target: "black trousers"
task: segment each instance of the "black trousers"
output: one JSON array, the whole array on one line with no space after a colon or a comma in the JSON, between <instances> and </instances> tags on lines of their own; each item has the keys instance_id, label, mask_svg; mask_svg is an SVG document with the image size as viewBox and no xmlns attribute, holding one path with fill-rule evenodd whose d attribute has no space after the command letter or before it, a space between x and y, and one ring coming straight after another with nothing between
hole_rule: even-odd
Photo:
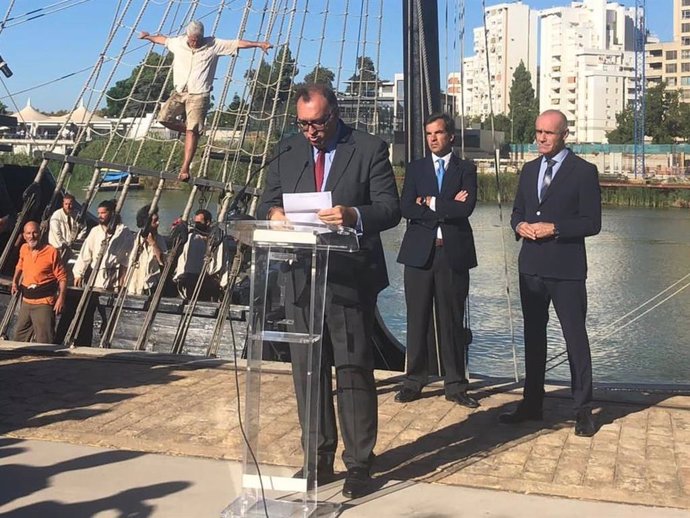
<instances>
[{"instance_id":1,"label":"black trousers","mask_svg":"<svg viewBox=\"0 0 690 518\"><path fill-rule=\"evenodd\" d=\"M422 268L406 266L404 272L405 293L407 308L407 362L405 386L418 392L427 383L429 370L428 360L429 354L428 348L438 341L445 373L444 382L446 394L454 394L466 390L468 383L465 368L464 309L469 287L469 271L459 272L452 268L442 247L435 247L428 265ZM436 337L429 338L429 329L433 321Z\"/></svg>"},{"instance_id":2,"label":"black trousers","mask_svg":"<svg viewBox=\"0 0 690 518\"><path fill-rule=\"evenodd\" d=\"M575 409L587 407L592 399L592 370L590 348L585 324L587 308L587 294L584 280L564 280L548 279L533 275L520 274L520 293L524 324L526 376L524 392L524 402L529 408L541 409L544 395L544 384L547 353L547 326L549 319L549 306L552 301L561 326L566 345L571 375L571 385Z\"/></svg>"},{"instance_id":3,"label":"black trousers","mask_svg":"<svg viewBox=\"0 0 690 518\"><path fill-rule=\"evenodd\" d=\"M327 290L318 399L318 432L308 430L306 419L306 399L310 367L307 347L303 344L290 344L294 385L302 434L303 446L309 433L316 434L317 448L319 466L333 463L338 442L338 434L332 390L332 366L335 366L338 415L344 447L342 458L347 469L358 467L369 469L372 461L378 426L378 402L373 372L374 360L372 341L376 296L363 294L358 303L344 303ZM308 319L308 307L296 304L286 304L286 315L294 320L295 330L305 330ZM294 300L292 288L288 288L288 300Z\"/></svg>"}]
</instances>

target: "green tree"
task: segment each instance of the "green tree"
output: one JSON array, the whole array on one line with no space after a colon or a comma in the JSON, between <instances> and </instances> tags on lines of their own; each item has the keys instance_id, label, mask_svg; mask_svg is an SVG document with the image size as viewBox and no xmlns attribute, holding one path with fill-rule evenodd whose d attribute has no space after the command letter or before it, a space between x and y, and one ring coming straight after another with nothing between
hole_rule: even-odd
<instances>
[{"instance_id":1,"label":"green tree","mask_svg":"<svg viewBox=\"0 0 690 518\"><path fill-rule=\"evenodd\" d=\"M374 97L379 84L379 80L375 70L373 60L369 57L365 56L357 57L357 72L349 78L346 92L351 95L365 97Z\"/></svg>"},{"instance_id":2,"label":"green tree","mask_svg":"<svg viewBox=\"0 0 690 518\"><path fill-rule=\"evenodd\" d=\"M510 139L511 125L511 119L507 115L503 114L498 114L494 116L494 130L504 132L506 140ZM482 128L486 130L491 130L491 121L489 117L482 123Z\"/></svg>"},{"instance_id":3,"label":"green tree","mask_svg":"<svg viewBox=\"0 0 690 518\"><path fill-rule=\"evenodd\" d=\"M334 72L327 68L316 65L312 71L305 75L304 80L304 84L314 84L316 83L325 85L332 89L335 76Z\"/></svg>"},{"instance_id":4,"label":"green tree","mask_svg":"<svg viewBox=\"0 0 690 518\"><path fill-rule=\"evenodd\" d=\"M165 90L161 100L166 100L169 96L173 89L172 80L166 87L166 78L173 59L172 54L167 54L165 57L156 53L150 53L145 62L135 67L130 76L115 83L108 91L105 112L107 116L117 117L121 114L126 117L137 116L154 112L160 91ZM143 66L142 74L135 86L135 81ZM127 103L128 97L132 97L131 101Z\"/></svg>"},{"instance_id":5,"label":"green tree","mask_svg":"<svg viewBox=\"0 0 690 518\"><path fill-rule=\"evenodd\" d=\"M621 112L616 115L617 128L611 131L606 133L607 139L610 144L629 144L633 143L634 137L634 112L633 108L629 106Z\"/></svg>"},{"instance_id":6,"label":"green tree","mask_svg":"<svg viewBox=\"0 0 690 518\"><path fill-rule=\"evenodd\" d=\"M288 45L283 45L277 51L275 60L271 65L262 60L257 73L256 69L249 69L245 74L245 79L256 82L251 99L251 110L263 114L270 113L275 98L278 105L276 113L283 113L291 108L286 106L293 87L293 79L299 73L296 64Z\"/></svg>"},{"instance_id":7,"label":"green tree","mask_svg":"<svg viewBox=\"0 0 690 518\"><path fill-rule=\"evenodd\" d=\"M506 140L515 143L530 143L534 141L535 135L535 128L534 123L539 113L538 101L531 80L531 74L526 68L522 60L514 72L509 95L509 114L508 116L511 121L511 128L506 133Z\"/></svg>"},{"instance_id":8,"label":"green tree","mask_svg":"<svg viewBox=\"0 0 690 518\"><path fill-rule=\"evenodd\" d=\"M680 105L679 92L676 90L667 90L665 81L647 89L646 97L645 122L645 126L646 134L652 137L653 144L666 144L673 143L675 137L680 136L681 132Z\"/></svg>"},{"instance_id":9,"label":"green tree","mask_svg":"<svg viewBox=\"0 0 690 518\"><path fill-rule=\"evenodd\" d=\"M232 101L223 111L222 109L218 119L218 127L229 128L234 127L242 105L243 104L241 99L237 93L235 93ZM207 119L209 123L215 119L215 111L210 111Z\"/></svg>"}]
</instances>

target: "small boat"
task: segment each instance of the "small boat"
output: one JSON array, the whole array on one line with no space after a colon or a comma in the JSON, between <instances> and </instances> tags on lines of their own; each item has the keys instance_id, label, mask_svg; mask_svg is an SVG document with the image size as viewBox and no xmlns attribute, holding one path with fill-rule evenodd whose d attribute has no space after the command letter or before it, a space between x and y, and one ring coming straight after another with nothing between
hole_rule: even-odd
<instances>
[{"instance_id":1,"label":"small boat","mask_svg":"<svg viewBox=\"0 0 690 518\"><path fill-rule=\"evenodd\" d=\"M99 189L99 191L117 191L121 190L127 178L131 173L123 171L118 171L107 169L103 169ZM129 186L129 190L138 190L143 187L139 182L139 177L133 174ZM89 188L86 186L85 190Z\"/></svg>"}]
</instances>

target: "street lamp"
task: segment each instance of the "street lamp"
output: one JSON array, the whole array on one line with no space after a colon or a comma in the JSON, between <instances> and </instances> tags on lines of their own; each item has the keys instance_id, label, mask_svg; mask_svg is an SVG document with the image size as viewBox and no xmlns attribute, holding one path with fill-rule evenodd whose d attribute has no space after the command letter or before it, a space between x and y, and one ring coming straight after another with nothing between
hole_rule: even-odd
<instances>
[{"instance_id":1,"label":"street lamp","mask_svg":"<svg viewBox=\"0 0 690 518\"><path fill-rule=\"evenodd\" d=\"M1 56L0 57L0 70L7 78L12 77L13 73L6 62L5 62Z\"/></svg>"}]
</instances>

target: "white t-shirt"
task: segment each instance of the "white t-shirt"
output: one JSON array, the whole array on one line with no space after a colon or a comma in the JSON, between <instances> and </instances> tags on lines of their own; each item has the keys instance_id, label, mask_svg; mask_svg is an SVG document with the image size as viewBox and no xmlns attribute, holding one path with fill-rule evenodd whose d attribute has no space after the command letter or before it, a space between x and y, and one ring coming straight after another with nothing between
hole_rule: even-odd
<instances>
[{"instance_id":1,"label":"white t-shirt","mask_svg":"<svg viewBox=\"0 0 690 518\"><path fill-rule=\"evenodd\" d=\"M218 59L222 55L232 55L236 53L239 45L238 40L226 40L209 37L204 38L200 47L196 49L189 47L186 34L178 37L167 38L165 45L174 55L173 65L173 80L176 91L181 92L186 91L191 94L207 94L211 92Z\"/></svg>"}]
</instances>

